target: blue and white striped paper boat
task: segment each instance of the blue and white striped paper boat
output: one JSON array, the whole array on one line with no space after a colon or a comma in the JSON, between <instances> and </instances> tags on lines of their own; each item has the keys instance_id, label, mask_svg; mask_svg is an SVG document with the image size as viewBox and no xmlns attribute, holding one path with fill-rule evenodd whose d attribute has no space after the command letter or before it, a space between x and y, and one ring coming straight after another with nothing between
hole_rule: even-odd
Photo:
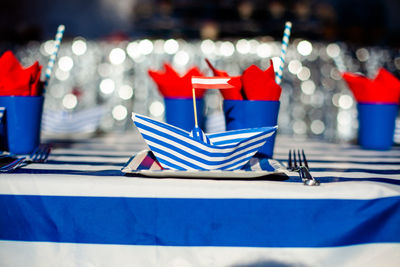
<instances>
[{"instance_id":1,"label":"blue and white striped paper boat","mask_svg":"<svg viewBox=\"0 0 400 267\"><path fill-rule=\"evenodd\" d=\"M157 121L141 115L133 113L131 118L147 144L157 159L164 169L181 170L239 170L253 157L260 147L264 145L268 138L272 136L278 127L265 127L231 131L209 134L200 133L201 138L200 140L198 131L190 133L177 127L161 122Z\"/></svg>"}]
</instances>

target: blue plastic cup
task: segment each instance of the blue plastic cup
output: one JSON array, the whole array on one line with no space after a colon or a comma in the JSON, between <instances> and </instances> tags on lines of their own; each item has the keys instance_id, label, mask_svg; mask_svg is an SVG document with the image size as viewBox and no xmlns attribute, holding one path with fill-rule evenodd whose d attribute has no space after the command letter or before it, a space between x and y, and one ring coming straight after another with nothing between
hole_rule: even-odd
<instances>
[{"instance_id":1,"label":"blue plastic cup","mask_svg":"<svg viewBox=\"0 0 400 267\"><path fill-rule=\"evenodd\" d=\"M271 126L276 126L277 124L280 102L278 101L245 100L224 100L223 107L226 124L226 130L236 130L241 129L262 127ZM259 155L268 157L272 159L273 155L276 133L272 137L268 138L266 143L262 146L258 152Z\"/></svg>"},{"instance_id":2,"label":"blue plastic cup","mask_svg":"<svg viewBox=\"0 0 400 267\"><path fill-rule=\"evenodd\" d=\"M164 99L165 107L165 118L167 123L188 131L190 131L194 128L195 124L194 116L193 103L193 99L166 98ZM203 99L197 99L196 102L198 123L200 128L203 128L204 124L203 105Z\"/></svg>"},{"instance_id":3,"label":"blue plastic cup","mask_svg":"<svg viewBox=\"0 0 400 267\"><path fill-rule=\"evenodd\" d=\"M365 149L380 150L388 150L392 147L395 127L395 122L398 111L398 104L389 104L367 103L358 103L358 119L359 123L358 134L358 142L361 147Z\"/></svg>"},{"instance_id":4,"label":"blue plastic cup","mask_svg":"<svg viewBox=\"0 0 400 267\"><path fill-rule=\"evenodd\" d=\"M0 107L5 107L4 117L2 121L2 127L1 138L3 146L2 148L14 154L28 154L34 151L40 143L40 130L43 107L44 97L42 96L0 96Z\"/></svg>"}]
</instances>

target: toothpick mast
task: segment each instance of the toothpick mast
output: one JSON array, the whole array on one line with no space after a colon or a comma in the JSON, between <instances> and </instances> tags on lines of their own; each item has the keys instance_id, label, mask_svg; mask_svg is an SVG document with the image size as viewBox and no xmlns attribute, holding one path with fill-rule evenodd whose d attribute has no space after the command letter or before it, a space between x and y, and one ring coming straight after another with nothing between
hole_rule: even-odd
<instances>
[{"instance_id":1,"label":"toothpick mast","mask_svg":"<svg viewBox=\"0 0 400 267\"><path fill-rule=\"evenodd\" d=\"M197 113L196 100L195 92L195 88L193 86L192 91L193 99L194 115L195 123L195 127L198 127Z\"/></svg>"}]
</instances>

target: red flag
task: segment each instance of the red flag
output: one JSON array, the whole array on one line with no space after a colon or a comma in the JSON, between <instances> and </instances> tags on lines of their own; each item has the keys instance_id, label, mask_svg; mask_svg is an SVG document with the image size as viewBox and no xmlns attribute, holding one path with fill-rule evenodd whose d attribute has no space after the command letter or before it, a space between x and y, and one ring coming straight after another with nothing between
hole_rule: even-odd
<instances>
[{"instance_id":1,"label":"red flag","mask_svg":"<svg viewBox=\"0 0 400 267\"><path fill-rule=\"evenodd\" d=\"M198 89L228 89L235 88L234 81L235 80L231 77L210 77L192 76L192 87Z\"/></svg>"}]
</instances>

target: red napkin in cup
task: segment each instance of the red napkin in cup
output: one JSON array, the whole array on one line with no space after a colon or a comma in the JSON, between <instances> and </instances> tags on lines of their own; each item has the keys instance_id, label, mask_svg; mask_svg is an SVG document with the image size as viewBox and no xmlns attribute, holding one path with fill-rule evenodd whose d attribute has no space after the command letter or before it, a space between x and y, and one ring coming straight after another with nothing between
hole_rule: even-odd
<instances>
[{"instance_id":1,"label":"red napkin in cup","mask_svg":"<svg viewBox=\"0 0 400 267\"><path fill-rule=\"evenodd\" d=\"M252 65L246 69L243 73L241 77L243 86L243 89L248 100L258 100L279 101L282 89L275 81L275 73L272 60L270 62L270 67L264 71L255 65Z\"/></svg>"},{"instance_id":2,"label":"red napkin in cup","mask_svg":"<svg viewBox=\"0 0 400 267\"><path fill-rule=\"evenodd\" d=\"M11 51L6 51L0 58L0 96L37 96L41 94L41 90L43 86L42 82L40 81L41 67L37 61L31 66L27 68L23 68L17 59Z\"/></svg>"},{"instance_id":3,"label":"red napkin in cup","mask_svg":"<svg viewBox=\"0 0 400 267\"><path fill-rule=\"evenodd\" d=\"M342 74L343 78L352 92L357 102L362 103L400 103L400 81L393 75L389 72L383 68L380 68L375 78L374 79L370 79L362 75L347 72Z\"/></svg>"},{"instance_id":4,"label":"red napkin in cup","mask_svg":"<svg viewBox=\"0 0 400 267\"><path fill-rule=\"evenodd\" d=\"M242 84L240 76L232 76L230 82L235 88L230 89L226 89L220 90L221 93L224 99L229 100L243 100L242 91ZM206 62L210 68L213 72L213 75L219 77L230 77L228 73L217 69L212 65L208 59L206 59Z\"/></svg>"},{"instance_id":5,"label":"red napkin in cup","mask_svg":"<svg viewBox=\"0 0 400 267\"><path fill-rule=\"evenodd\" d=\"M193 67L186 72L183 76L180 76L169 64L165 63L164 66L165 71L148 70L148 73L157 85L160 92L164 97L169 98L192 98L192 89L191 80L192 76L204 76L197 67ZM205 91L204 89L196 89L196 98L200 98L204 95Z\"/></svg>"}]
</instances>

